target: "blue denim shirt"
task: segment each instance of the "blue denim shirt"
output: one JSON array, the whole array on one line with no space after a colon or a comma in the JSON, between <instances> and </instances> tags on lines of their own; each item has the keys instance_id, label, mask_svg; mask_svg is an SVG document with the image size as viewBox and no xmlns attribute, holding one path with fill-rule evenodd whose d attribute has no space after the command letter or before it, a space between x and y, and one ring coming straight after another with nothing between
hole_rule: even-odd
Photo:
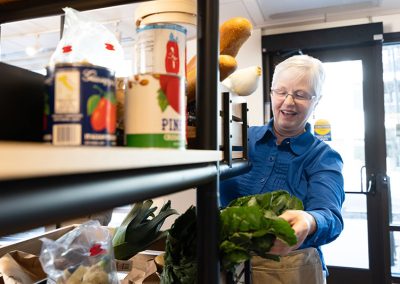
<instances>
[{"instance_id":1,"label":"blue denim shirt","mask_svg":"<svg viewBox=\"0 0 400 284\"><path fill-rule=\"evenodd\" d=\"M315 233L307 237L303 244L300 248L314 247L318 249L325 272L326 268L320 247L336 239L343 229L343 220L341 214L341 208L345 196L343 187L344 183L342 173L343 162L340 155L328 145L311 134L309 124L306 125L306 131L299 136L283 140L280 145L276 145L276 138L273 131L273 118L268 125L249 128L249 159L251 163L251 169L248 173L222 181L220 185L220 200L223 207L227 206L230 201L241 196L263 193L283 189L302 200L305 210L315 218L317 226Z\"/></svg>"}]
</instances>

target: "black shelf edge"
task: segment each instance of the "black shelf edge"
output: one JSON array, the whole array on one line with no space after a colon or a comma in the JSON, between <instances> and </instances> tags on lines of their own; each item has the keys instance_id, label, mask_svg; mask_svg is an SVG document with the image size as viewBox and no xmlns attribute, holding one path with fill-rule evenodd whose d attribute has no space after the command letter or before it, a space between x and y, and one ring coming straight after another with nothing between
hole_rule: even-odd
<instances>
[{"instance_id":1,"label":"black shelf edge","mask_svg":"<svg viewBox=\"0 0 400 284\"><path fill-rule=\"evenodd\" d=\"M218 68L219 44L219 0L197 0L197 74L196 95L196 104L197 118L196 137L200 149L207 150L218 150L218 79L219 75ZM219 262L218 258L219 250L219 213L218 204L219 179L218 174L214 180L197 188L197 261L198 265L197 270L197 283L215 284L219 283ZM218 169L218 161L216 165Z\"/></svg>"},{"instance_id":2,"label":"black shelf edge","mask_svg":"<svg viewBox=\"0 0 400 284\"><path fill-rule=\"evenodd\" d=\"M219 164L219 168L220 180L226 179L232 177L245 173L249 171L251 166L249 161L247 160L237 159L239 160L232 160L232 164L230 165L227 163L221 163Z\"/></svg>"},{"instance_id":3,"label":"black shelf edge","mask_svg":"<svg viewBox=\"0 0 400 284\"><path fill-rule=\"evenodd\" d=\"M389 228L390 231L395 232L399 232L400 230L400 225L390 225Z\"/></svg>"},{"instance_id":4,"label":"black shelf edge","mask_svg":"<svg viewBox=\"0 0 400 284\"><path fill-rule=\"evenodd\" d=\"M0 235L6 235L37 227L62 221L109 209L139 201L176 192L196 186L208 183L216 179L218 171L215 163L154 168L143 170L133 170L110 172L29 179L0 182Z\"/></svg>"},{"instance_id":5,"label":"black shelf edge","mask_svg":"<svg viewBox=\"0 0 400 284\"><path fill-rule=\"evenodd\" d=\"M63 14L62 8L66 7L70 7L81 11L86 10L102 8L113 6L143 2L143 0L94 0L87 0L83 1L79 0L65 1L43 0L35 1L34 4L30 1L24 0L19 0L11 2L0 4L0 24L16 21L24 20L41 17L59 15Z\"/></svg>"}]
</instances>

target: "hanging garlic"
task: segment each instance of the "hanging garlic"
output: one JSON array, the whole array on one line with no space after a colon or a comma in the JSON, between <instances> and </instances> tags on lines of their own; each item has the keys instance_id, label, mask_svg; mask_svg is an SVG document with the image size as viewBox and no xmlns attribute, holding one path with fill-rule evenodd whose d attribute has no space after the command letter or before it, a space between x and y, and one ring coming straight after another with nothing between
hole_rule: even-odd
<instances>
[{"instance_id":1,"label":"hanging garlic","mask_svg":"<svg viewBox=\"0 0 400 284\"><path fill-rule=\"evenodd\" d=\"M257 66L250 66L252 67L243 68L236 71L223 81L222 80L222 85L226 87L230 91L238 95L242 96L246 96L250 95L257 89L259 80L261 76L261 67Z\"/></svg>"}]
</instances>

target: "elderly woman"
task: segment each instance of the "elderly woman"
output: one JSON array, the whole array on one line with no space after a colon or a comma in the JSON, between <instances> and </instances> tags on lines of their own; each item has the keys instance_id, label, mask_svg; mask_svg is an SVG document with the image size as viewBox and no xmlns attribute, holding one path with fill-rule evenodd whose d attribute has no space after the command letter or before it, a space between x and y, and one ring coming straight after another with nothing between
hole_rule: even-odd
<instances>
[{"instance_id":1,"label":"elderly woman","mask_svg":"<svg viewBox=\"0 0 400 284\"><path fill-rule=\"evenodd\" d=\"M271 97L273 117L267 125L249 128L249 157L252 167L248 173L221 182L220 193L221 205L226 206L231 200L241 196L263 193L282 189L301 199L304 205L305 210L288 210L280 216L289 222L294 230L298 240L297 244L291 247L277 239L269 253L282 256L280 263L257 257L252 259L254 283L308 283L324 283L327 270L320 247L336 239L343 229L343 220L341 214L341 209L344 198L342 168L343 162L339 154L322 141L313 136L307 121L320 100L324 74L323 65L318 59L305 55L297 55L287 59L276 66L272 82Z\"/></svg>"}]
</instances>

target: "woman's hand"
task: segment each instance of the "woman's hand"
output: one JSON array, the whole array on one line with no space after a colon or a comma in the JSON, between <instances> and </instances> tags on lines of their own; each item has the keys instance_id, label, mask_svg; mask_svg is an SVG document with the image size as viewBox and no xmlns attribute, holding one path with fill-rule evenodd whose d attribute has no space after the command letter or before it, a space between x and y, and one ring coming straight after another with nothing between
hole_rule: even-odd
<instances>
[{"instance_id":1,"label":"woman's hand","mask_svg":"<svg viewBox=\"0 0 400 284\"><path fill-rule=\"evenodd\" d=\"M273 246L269 252L271 254L279 255L284 256L301 246L304 241L308 235L310 235L314 233L316 229L316 223L314 217L310 214L304 211L300 210L286 210L283 214L279 216L289 222L294 231L298 241L295 246L289 246L281 240L276 239Z\"/></svg>"}]
</instances>

